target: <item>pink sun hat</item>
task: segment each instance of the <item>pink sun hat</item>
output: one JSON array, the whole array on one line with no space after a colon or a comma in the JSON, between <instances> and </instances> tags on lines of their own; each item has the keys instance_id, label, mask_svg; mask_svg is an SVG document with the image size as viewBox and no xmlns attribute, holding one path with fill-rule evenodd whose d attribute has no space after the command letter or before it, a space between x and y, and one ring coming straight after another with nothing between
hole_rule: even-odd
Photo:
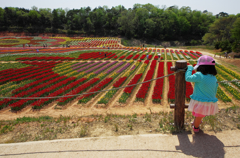
<instances>
[{"instance_id":1,"label":"pink sun hat","mask_svg":"<svg viewBox=\"0 0 240 158\"><path fill-rule=\"evenodd\" d=\"M205 55L204 55L199 58L196 66L194 66L194 70L195 70L201 65L215 65L215 61L212 57Z\"/></svg>"}]
</instances>

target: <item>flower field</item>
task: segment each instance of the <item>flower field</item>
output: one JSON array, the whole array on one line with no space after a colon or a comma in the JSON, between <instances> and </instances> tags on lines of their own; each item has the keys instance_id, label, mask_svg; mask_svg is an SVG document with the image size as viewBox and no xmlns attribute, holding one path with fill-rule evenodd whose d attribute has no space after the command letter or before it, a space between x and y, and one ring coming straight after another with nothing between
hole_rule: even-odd
<instances>
[{"instance_id":1,"label":"flower field","mask_svg":"<svg viewBox=\"0 0 240 158\"><path fill-rule=\"evenodd\" d=\"M96 38L90 37L81 37L77 38L63 37L44 37L38 36L40 37L33 37L24 36L20 37L4 37L0 38L0 47L19 47L28 48L28 49L32 47L62 47L65 45L73 47L82 47L86 48L97 47L120 47L119 43L118 38L110 37L100 37Z\"/></svg>"},{"instance_id":2,"label":"flower field","mask_svg":"<svg viewBox=\"0 0 240 158\"><path fill-rule=\"evenodd\" d=\"M0 110L11 108L12 111L19 111L25 108L32 107L32 109L41 109L45 107L67 107L75 103L78 107L95 108L103 107L108 108L119 106L124 107L138 104L139 103L149 106L163 106L164 102L168 104L175 102L175 75L159 79L154 82L147 82L139 85L131 86L131 85L150 80L154 78L154 76L159 77L173 73L169 68L174 65L176 60L184 60L188 61L188 65L195 65L197 60L202 54L199 52L184 50L162 49L151 49L131 47L120 48L118 44L118 39L114 38L47 38L33 37L31 38L24 37L20 38L2 38L8 45L1 44L0 52L0 98ZM217 93L217 97L220 101L225 102L240 101L240 86L238 82L232 83L220 83ZM220 81L226 80L231 81L236 79L240 80L240 75L222 65L218 64L216 65L218 73L217 78ZM19 48L24 43L29 42L32 47L41 45L48 40L49 46L63 45L67 43L72 43L73 48L48 48L40 49L36 53L37 48ZM193 84L186 81L186 102L190 102L190 96L193 92ZM113 90L94 93L93 92L107 89ZM158 55L161 51L161 58L158 62ZM102 49L103 46L113 48L111 49ZM19 99L9 98L5 97L16 97ZM124 86L121 90L117 88ZM150 89L154 90L150 93Z\"/></svg>"}]
</instances>

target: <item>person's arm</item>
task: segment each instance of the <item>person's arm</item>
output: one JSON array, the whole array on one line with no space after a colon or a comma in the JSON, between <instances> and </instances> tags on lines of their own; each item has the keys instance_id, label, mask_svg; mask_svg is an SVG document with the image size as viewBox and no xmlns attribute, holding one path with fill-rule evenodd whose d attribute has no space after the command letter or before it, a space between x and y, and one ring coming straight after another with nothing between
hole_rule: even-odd
<instances>
[{"instance_id":1,"label":"person's arm","mask_svg":"<svg viewBox=\"0 0 240 158\"><path fill-rule=\"evenodd\" d=\"M201 80L201 78L200 74L196 73L192 75L193 67L190 65L188 65L188 68L185 74L185 80L188 82L197 82Z\"/></svg>"}]
</instances>

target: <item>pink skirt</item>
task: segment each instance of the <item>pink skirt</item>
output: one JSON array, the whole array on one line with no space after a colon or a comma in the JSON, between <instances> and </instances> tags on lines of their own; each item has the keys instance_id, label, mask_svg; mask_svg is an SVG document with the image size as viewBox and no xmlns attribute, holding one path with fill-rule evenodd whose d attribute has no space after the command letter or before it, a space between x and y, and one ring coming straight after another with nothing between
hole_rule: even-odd
<instances>
[{"instance_id":1,"label":"pink skirt","mask_svg":"<svg viewBox=\"0 0 240 158\"><path fill-rule=\"evenodd\" d=\"M202 102L191 99L190 103L189 104L188 111L190 111L198 114L205 115L216 115L214 114L218 113L218 106L217 102L213 103L214 102Z\"/></svg>"}]
</instances>

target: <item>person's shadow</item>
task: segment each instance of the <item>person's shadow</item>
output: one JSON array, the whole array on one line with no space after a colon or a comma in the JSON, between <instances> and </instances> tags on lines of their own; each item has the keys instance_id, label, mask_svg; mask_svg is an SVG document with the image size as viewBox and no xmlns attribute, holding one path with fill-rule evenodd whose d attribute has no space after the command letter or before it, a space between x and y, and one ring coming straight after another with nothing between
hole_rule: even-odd
<instances>
[{"instance_id":1,"label":"person's shadow","mask_svg":"<svg viewBox=\"0 0 240 158\"><path fill-rule=\"evenodd\" d=\"M188 133L179 134L177 135L179 140L179 146L176 146L176 150L181 150L184 154L189 155L193 155L191 156L198 157L209 158L211 157L224 158L225 153L224 149L224 145L216 136L203 133L204 132L200 130L200 132L192 135L192 137L193 139L191 143L188 136Z\"/></svg>"}]
</instances>

